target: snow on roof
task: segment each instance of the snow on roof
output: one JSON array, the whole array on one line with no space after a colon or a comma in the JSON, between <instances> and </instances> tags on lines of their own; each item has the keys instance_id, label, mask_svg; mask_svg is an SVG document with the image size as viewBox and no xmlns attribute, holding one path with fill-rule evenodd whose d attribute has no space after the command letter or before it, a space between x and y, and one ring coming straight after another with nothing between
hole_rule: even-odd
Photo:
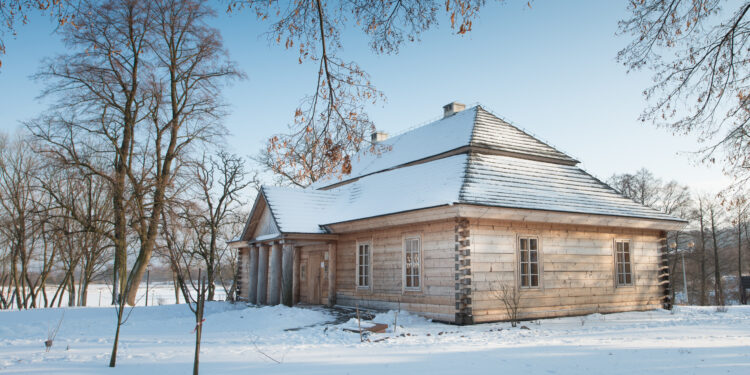
<instances>
[{"instance_id":1,"label":"snow on roof","mask_svg":"<svg viewBox=\"0 0 750 375\"><path fill-rule=\"evenodd\" d=\"M477 106L382 142L391 149L379 155L363 154L354 160L351 174L346 184L335 185L342 181L332 178L305 189L274 187L264 187L262 192L282 233L323 233L323 225L456 203L475 204L479 205L675 221L684 221L632 201L576 166L578 161L511 125ZM470 152L468 147L459 154L447 155L419 164L403 165L465 147L475 146Z\"/></svg>"},{"instance_id":2,"label":"snow on roof","mask_svg":"<svg viewBox=\"0 0 750 375\"><path fill-rule=\"evenodd\" d=\"M308 188L312 189L322 188L375 173L386 171L393 168L467 146L476 146L499 151L503 151L556 160L568 163L577 163L576 160L501 119L479 106L475 106L378 143L384 150L374 153L369 150L363 150L352 159L352 172L341 180L333 176L321 179Z\"/></svg>"},{"instance_id":3,"label":"snow on roof","mask_svg":"<svg viewBox=\"0 0 750 375\"><path fill-rule=\"evenodd\" d=\"M383 148L382 152L376 153L366 150L359 153L352 159L352 172L342 180L348 180L385 170L404 164L453 150L469 144L471 139L474 121L478 107L474 107L458 113L385 140L377 144ZM318 181L309 187L315 189L324 187L341 182L339 178L332 177Z\"/></svg>"},{"instance_id":4,"label":"snow on roof","mask_svg":"<svg viewBox=\"0 0 750 375\"><path fill-rule=\"evenodd\" d=\"M576 166L571 166L497 155L475 154L470 158L460 196L460 202L474 204L504 207L605 215L668 220L680 220L638 203L622 196L613 189Z\"/></svg>"},{"instance_id":5,"label":"snow on roof","mask_svg":"<svg viewBox=\"0 0 750 375\"><path fill-rule=\"evenodd\" d=\"M471 142L471 146L479 146L501 151L505 151L533 156L559 160L570 163L578 163L576 160L551 146L528 134L491 113L480 107L476 107L477 111Z\"/></svg>"},{"instance_id":6,"label":"snow on roof","mask_svg":"<svg viewBox=\"0 0 750 375\"><path fill-rule=\"evenodd\" d=\"M267 202L273 216L280 231L284 233L317 233L321 232L319 225L322 217L321 212L325 211L330 207L334 205L339 198L339 194L334 191L306 190L297 188L283 187L272 187L264 186L261 191Z\"/></svg>"},{"instance_id":7,"label":"snow on roof","mask_svg":"<svg viewBox=\"0 0 750 375\"><path fill-rule=\"evenodd\" d=\"M264 187L263 192L280 229L283 233L322 233L321 225L353 220L412 210L450 204L458 201L468 156L463 154L437 160L432 162L401 168L384 173L376 174L331 190L322 191L318 190L272 187Z\"/></svg>"}]
</instances>

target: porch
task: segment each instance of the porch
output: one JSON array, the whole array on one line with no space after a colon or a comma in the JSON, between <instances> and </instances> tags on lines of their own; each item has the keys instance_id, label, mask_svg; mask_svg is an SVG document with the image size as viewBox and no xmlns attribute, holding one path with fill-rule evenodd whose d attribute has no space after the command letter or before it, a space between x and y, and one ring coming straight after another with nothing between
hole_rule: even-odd
<instances>
[{"instance_id":1,"label":"porch","mask_svg":"<svg viewBox=\"0 0 750 375\"><path fill-rule=\"evenodd\" d=\"M257 237L253 240L233 242L229 244L239 250L237 293L238 299L256 305L275 305L282 304L290 306L300 303L333 306L336 302L336 265L337 235L325 234L279 234L269 238Z\"/></svg>"}]
</instances>

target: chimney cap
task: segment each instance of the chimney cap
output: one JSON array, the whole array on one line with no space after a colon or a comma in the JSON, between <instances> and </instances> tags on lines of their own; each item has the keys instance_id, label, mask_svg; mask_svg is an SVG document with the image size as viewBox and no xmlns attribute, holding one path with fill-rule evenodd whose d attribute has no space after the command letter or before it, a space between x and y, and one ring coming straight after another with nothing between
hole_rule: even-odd
<instances>
[{"instance_id":1,"label":"chimney cap","mask_svg":"<svg viewBox=\"0 0 750 375\"><path fill-rule=\"evenodd\" d=\"M380 131L376 131L371 134L371 142L374 143L378 143L387 140L389 135L385 132Z\"/></svg>"},{"instance_id":2,"label":"chimney cap","mask_svg":"<svg viewBox=\"0 0 750 375\"><path fill-rule=\"evenodd\" d=\"M464 110L466 107L466 105L462 103L455 101L450 103L443 106L444 113L444 117L448 117L453 115L459 112Z\"/></svg>"}]
</instances>

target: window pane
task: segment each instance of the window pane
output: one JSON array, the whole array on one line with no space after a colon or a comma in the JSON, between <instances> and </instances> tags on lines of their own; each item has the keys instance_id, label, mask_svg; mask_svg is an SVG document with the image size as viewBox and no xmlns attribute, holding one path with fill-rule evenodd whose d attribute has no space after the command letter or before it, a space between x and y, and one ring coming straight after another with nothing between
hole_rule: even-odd
<instances>
[{"instance_id":1,"label":"window pane","mask_svg":"<svg viewBox=\"0 0 750 375\"><path fill-rule=\"evenodd\" d=\"M537 239L529 239L529 249L532 250L537 250Z\"/></svg>"},{"instance_id":2,"label":"window pane","mask_svg":"<svg viewBox=\"0 0 750 375\"><path fill-rule=\"evenodd\" d=\"M538 274L538 264L536 263L531 263L531 274Z\"/></svg>"},{"instance_id":3,"label":"window pane","mask_svg":"<svg viewBox=\"0 0 750 375\"><path fill-rule=\"evenodd\" d=\"M521 262L527 262L528 260L528 252L524 250L522 250L520 254Z\"/></svg>"},{"instance_id":4,"label":"window pane","mask_svg":"<svg viewBox=\"0 0 750 375\"><path fill-rule=\"evenodd\" d=\"M358 252L357 257L358 261L358 265L357 269L359 274L357 280L358 286L365 287L369 286L369 268L370 264L369 244L360 244L358 247Z\"/></svg>"},{"instance_id":5,"label":"window pane","mask_svg":"<svg viewBox=\"0 0 750 375\"><path fill-rule=\"evenodd\" d=\"M522 250L526 250L527 248L527 239L520 239L520 249Z\"/></svg>"},{"instance_id":6,"label":"window pane","mask_svg":"<svg viewBox=\"0 0 750 375\"><path fill-rule=\"evenodd\" d=\"M530 261L533 262L537 262L537 251L530 251Z\"/></svg>"},{"instance_id":7,"label":"window pane","mask_svg":"<svg viewBox=\"0 0 750 375\"><path fill-rule=\"evenodd\" d=\"M531 285L529 286L538 286L538 275L531 275Z\"/></svg>"},{"instance_id":8,"label":"window pane","mask_svg":"<svg viewBox=\"0 0 750 375\"><path fill-rule=\"evenodd\" d=\"M632 285L632 261L630 251L630 241L616 241L616 261L617 281L618 285Z\"/></svg>"},{"instance_id":9,"label":"window pane","mask_svg":"<svg viewBox=\"0 0 750 375\"><path fill-rule=\"evenodd\" d=\"M410 288L419 288L420 263L420 240L416 238L409 238L404 241L404 267L405 287Z\"/></svg>"}]
</instances>

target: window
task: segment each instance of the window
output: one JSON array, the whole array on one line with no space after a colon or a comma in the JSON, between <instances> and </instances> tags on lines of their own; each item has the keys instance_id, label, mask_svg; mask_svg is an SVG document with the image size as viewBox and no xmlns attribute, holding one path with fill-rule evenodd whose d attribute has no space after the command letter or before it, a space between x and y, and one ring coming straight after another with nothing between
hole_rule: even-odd
<instances>
[{"instance_id":1,"label":"window","mask_svg":"<svg viewBox=\"0 0 750 375\"><path fill-rule=\"evenodd\" d=\"M538 238L522 237L519 240L519 254L521 285L521 287L539 287L539 278L540 274L539 269Z\"/></svg>"},{"instance_id":2,"label":"window","mask_svg":"<svg viewBox=\"0 0 750 375\"><path fill-rule=\"evenodd\" d=\"M371 261L370 244L368 243L358 243L357 250L357 287L362 288L370 288L370 265Z\"/></svg>"},{"instance_id":3,"label":"window","mask_svg":"<svg viewBox=\"0 0 750 375\"><path fill-rule=\"evenodd\" d=\"M630 248L630 241L626 240L615 240L615 253L616 275L617 285L632 285L632 268Z\"/></svg>"},{"instance_id":4,"label":"window","mask_svg":"<svg viewBox=\"0 0 750 375\"><path fill-rule=\"evenodd\" d=\"M421 268L420 269L421 250L420 237L405 238L405 259L404 263L405 279L405 289L418 290L420 287L420 282Z\"/></svg>"}]
</instances>

